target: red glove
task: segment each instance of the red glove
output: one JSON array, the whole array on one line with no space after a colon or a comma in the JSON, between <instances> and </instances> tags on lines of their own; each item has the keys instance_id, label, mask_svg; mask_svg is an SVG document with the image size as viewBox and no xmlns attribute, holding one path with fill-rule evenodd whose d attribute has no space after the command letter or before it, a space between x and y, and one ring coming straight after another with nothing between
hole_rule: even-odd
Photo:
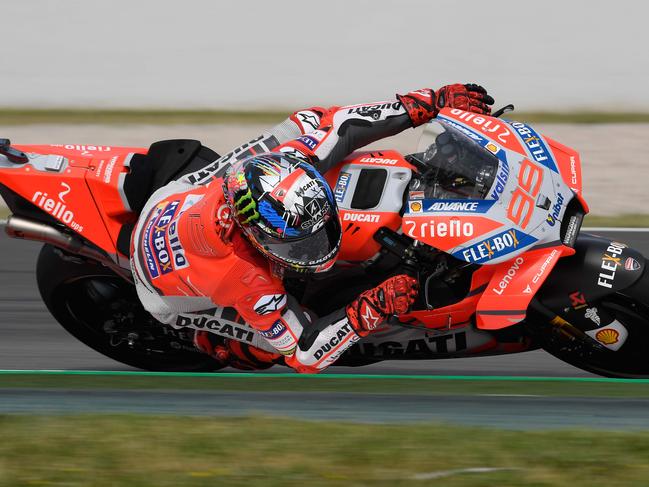
<instances>
[{"instance_id":1,"label":"red glove","mask_svg":"<svg viewBox=\"0 0 649 487\"><path fill-rule=\"evenodd\" d=\"M474 112L488 115L492 112L490 105L494 105L494 100L481 85L474 84L454 84L447 85L439 89L436 93L436 107L438 111L445 107L457 108L466 111Z\"/></svg>"},{"instance_id":2,"label":"red glove","mask_svg":"<svg viewBox=\"0 0 649 487\"><path fill-rule=\"evenodd\" d=\"M491 114L491 106L495 100L489 95L483 87L475 84L454 84L444 86L436 92L430 89L423 89L410 92L404 95L397 95L398 99L402 102L412 122L414 127L424 124L436 116L442 108L448 107L485 114Z\"/></svg>"},{"instance_id":3,"label":"red glove","mask_svg":"<svg viewBox=\"0 0 649 487\"><path fill-rule=\"evenodd\" d=\"M366 336L374 330L391 315L405 314L417 298L419 286L417 280L405 274L401 274L388 279L373 289L364 292L354 301L347 306L346 313L352 327L359 336Z\"/></svg>"},{"instance_id":4,"label":"red glove","mask_svg":"<svg viewBox=\"0 0 649 487\"><path fill-rule=\"evenodd\" d=\"M226 339L215 334L204 331L196 331L194 337L194 344L201 351L205 353L224 365L243 370L257 370L269 368L276 364L281 362L283 357L279 354L275 354L235 340Z\"/></svg>"}]
</instances>

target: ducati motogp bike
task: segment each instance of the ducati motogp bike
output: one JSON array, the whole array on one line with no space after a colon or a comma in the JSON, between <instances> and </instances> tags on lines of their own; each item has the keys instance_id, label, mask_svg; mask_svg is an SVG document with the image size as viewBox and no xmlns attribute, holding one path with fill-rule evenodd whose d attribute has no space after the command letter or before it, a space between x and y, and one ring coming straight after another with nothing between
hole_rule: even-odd
<instances>
[{"instance_id":1,"label":"ducati motogp bike","mask_svg":"<svg viewBox=\"0 0 649 487\"><path fill-rule=\"evenodd\" d=\"M575 367L606 376L637 378L649 376L649 275L643 255L626 245L579 231L588 207L582 195L582 168L578 152L539 133L528 124L447 108L425 127L416 153L405 155L390 149L355 152L326 174L338 206L343 233L339 258L332 271L317 275L285 274L286 290L308 308L324 316L390 276L406 272L419 278L421 292L411 311L382 325L379 330L356 343L334 365L361 366L387 360L423 360L517 353L541 348ZM147 148L77 145L11 145L8 139L0 139L0 192L12 212L5 226L8 236L44 242L35 270L42 299L58 323L83 343L119 362L148 370L209 371L224 367L193 346L194 330L204 330L272 351L271 347L231 308L218 308L212 316L183 317L176 328L159 323L145 311L137 298L129 266L130 236L142 208L153 191L182 176L212 177L219 155L196 140L160 141Z\"/></svg>"}]
</instances>

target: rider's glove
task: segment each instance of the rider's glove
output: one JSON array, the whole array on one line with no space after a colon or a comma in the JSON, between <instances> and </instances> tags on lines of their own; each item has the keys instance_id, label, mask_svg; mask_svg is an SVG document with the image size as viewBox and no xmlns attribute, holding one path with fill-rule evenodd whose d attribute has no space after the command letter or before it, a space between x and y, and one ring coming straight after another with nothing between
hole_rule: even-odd
<instances>
[{"instance_id":1,"label":"rider's glove","mask_svg":"<svg viewBox=\"0 0 649 487\"><path fill-rule=\"evenodd\" d=\"M447 107L485 114L491 114L491 106L495 100L489 95L483 87L475 84L453 84L444 86L435 92L430 89L424 89L412 91L404 95L396 95L402 103L411 120L414 127L424 124L436 116L442 108Z\"/></svg>"},{"instance_id":2,"label":"rider's glove","mask_svg":"<svg viewBox=\"0 0 649 487\"><path fill-rule=\"evenodd\" d=\"M485 88L476 84L453 84L447 85L439 89L436 93L436 106L438 111L445 107L455 108L467 111L489 115L492 108L488 105L493 105L494 101L493 97L488 94Z\"/></svg>"},{"instance_id":3,"label":"rider's glove","mask_svg":"<svg viewBox=\"0 0 649 487\"><path fill-rule=\"evenodd\" d=\"M358 298L346 307L346 313L352 327L359 336L366 336L373 331L390 316L404 314L415 301L417 297L419 286L417 280L405 274L401 274L388 279L376 287L360 294Z\"/></svg>"}]
</instances>

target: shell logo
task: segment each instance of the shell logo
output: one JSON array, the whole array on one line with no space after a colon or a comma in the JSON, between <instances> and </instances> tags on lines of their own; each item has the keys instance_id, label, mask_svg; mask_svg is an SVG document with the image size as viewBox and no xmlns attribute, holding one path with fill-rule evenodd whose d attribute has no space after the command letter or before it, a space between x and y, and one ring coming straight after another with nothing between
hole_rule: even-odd
<instances>
[{"instance_id":1,"label":"shell logo","mask_svg":"<svg viewBox=\"0 0 649 487\"><path fill-rule=\"evenodd\" d=\"M413 212L421 212L422 210L422 203L417 201L418 202L411 202L410 205L410 210Z\"/></svg>"},{"instance_id":2,"label":"shell logo","mask_svg":"<svg viewBox=\"0 0 649 487\"><path fill-rule=\"evenodd\" d=\"M603 329L598 332L595 336L597 340L605 345L611 345L617 343L620 335L617 330L608 328L609 329Z\"/></svg>"}]
</instances>

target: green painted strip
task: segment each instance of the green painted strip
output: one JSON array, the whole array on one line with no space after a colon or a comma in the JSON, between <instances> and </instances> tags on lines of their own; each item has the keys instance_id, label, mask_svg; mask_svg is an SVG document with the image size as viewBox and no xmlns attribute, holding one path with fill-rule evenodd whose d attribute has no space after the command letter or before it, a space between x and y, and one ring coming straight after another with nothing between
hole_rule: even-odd
<instances>
[{"instance_id":1,"label":"green painted strip","mask_svg":"<svg viewBox=\"0 0 649 487\"><path fill-rule=\"evenodd\" d=\"M649 384L649 379L618 379L599 377L589 378L509 376L479 376L417 375L393 375L383 374L379 375L365 374L336 374L302 375L294 373L278 373L274 374L260 373L214 373L123 371L94 371L72 370L0 370L0 375L42 375L65 376L114 376L135 377L139 376L152 377L190 377L241 378L245 379L256 378L263 378L269 380L276 378L326 380L334 379L393 380L459 381L468 381L521 382L567 382L580 383Z\"/></svg>"}]
</instances>

